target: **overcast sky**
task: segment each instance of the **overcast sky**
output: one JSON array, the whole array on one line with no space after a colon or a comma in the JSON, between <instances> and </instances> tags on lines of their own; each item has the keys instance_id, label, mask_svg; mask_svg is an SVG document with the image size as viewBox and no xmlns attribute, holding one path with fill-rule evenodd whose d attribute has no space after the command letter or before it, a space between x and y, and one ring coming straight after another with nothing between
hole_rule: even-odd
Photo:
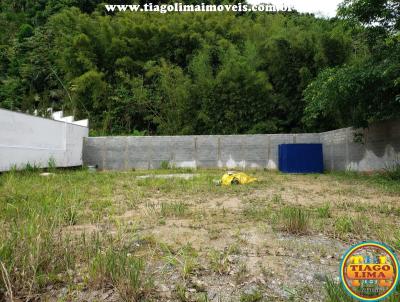
<instances>
[{"instance_id":1,"label":"overcast sky","mask_svg":"<svg viewBox=\"0 0 400 302\"><path fill-rule=\"evenodd\" d=\"M342 2L342 0L248 0L251 4L266 3L273 3L279 7L283 5L283 4L288 5L293 5L296 10L300 12L309 12L328 17L332 17L336 15L336 11L338 4Z\"/></svg>"}]
</instances>

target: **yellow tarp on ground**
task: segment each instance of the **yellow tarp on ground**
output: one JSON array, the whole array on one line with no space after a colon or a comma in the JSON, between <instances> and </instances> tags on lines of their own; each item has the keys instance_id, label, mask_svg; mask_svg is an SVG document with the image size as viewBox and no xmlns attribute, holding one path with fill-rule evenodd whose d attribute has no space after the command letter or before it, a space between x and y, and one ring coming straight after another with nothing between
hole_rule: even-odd
<instances>
[{"instance_id":1,"label":"yellow tarp on ground","mask_svg":"<svg viewBox=\"0 0 400 302\"><path fill-rule=\"evenodd\" d=\"M248 184L257 181L257 179L246 174L242 172L237 173L235 172L231 173L227 173L222 176L221 183L222 185L226 185L228 186L234 184Z\"/></svg>"}]
</instances>

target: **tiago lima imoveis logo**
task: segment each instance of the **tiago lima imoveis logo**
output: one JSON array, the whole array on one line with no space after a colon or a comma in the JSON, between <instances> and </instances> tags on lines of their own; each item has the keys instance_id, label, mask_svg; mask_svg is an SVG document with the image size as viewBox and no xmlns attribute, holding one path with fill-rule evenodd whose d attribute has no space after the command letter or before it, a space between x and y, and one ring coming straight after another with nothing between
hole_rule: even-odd
<instances>
[{"instance_id":1,"label":"tiago lima imoveis logo","mask_svg":"<svg viewBox=\"0 0 400 302\"><path fill-rule=\"evenodd\" d=\"M361 301L378 301L388 298L396 289L397 284L399 280L399 262L394 252L390 248L383 244L375 242L365 242L351 247L343 257L340 271L342 284L348 293L353 297Z\"/></svg>"}]
</instances>

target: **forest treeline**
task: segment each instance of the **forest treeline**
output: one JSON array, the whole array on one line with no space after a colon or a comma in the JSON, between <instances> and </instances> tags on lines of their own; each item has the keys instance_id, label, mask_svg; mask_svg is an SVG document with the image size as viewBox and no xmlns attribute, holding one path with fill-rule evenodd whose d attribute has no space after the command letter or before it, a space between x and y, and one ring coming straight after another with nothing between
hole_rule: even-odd
<instances>
[{"instance_id":1,"label":"forest treeline","mask_svg":"<svg viewBox=\"0 0 400 302\"><path fill-rule=\"evenodd\" d=\"M90 118L92 134L110 135L125 134L227 134L295 132L328 130L345 126L365 126L374 121L400 117L400 53L399 40L400 6L398 1L346 0L342 4L337 18L326 19L294 12L269 14L265 13L130 13L107 14L100 0L23 0L17 1L3 0L0 5L0 107L31 112L36 109L44 112L47 108L62 109L78 118Z\"/></svg>"}]
</instances>

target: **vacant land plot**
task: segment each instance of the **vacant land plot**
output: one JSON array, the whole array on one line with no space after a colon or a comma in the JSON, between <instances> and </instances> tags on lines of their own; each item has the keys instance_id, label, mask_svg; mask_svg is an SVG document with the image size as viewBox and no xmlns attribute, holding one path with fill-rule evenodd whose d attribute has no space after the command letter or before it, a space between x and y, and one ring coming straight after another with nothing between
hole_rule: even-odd
<instances>
[{"instance_id":1,"label":"vacant land plot","mask_svg":"<svg viewBox=\"0 0 400 302\"><path fill-rule=\"evenodd\" d=\"M148 174L192 173L190 171L172 170L149 172L94 172L80 171L58 171L54 175L40 176L38 171L6 173L0 176L0 271L0 299L54 301L294 301L350 301L337 286L340 257L351 244L368 238L385 242L400 251L400 183L380 176L362 176L354 174L299 175L285 175L274 172L249 172L260 180L256 183L244 186L219 187L212 181L220 178L224 172L213 170L196 171L194 177L171 178L139 177Z\"/></svg>"}]
</instances>

